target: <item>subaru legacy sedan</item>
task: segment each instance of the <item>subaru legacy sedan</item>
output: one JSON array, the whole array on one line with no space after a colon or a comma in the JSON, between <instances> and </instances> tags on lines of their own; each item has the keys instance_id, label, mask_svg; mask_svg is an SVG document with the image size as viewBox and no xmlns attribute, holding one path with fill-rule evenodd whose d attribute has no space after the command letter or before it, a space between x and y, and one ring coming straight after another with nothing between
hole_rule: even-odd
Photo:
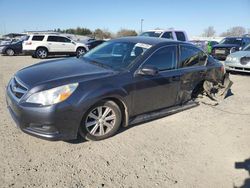
<instances>
[{"instance_id":1,"label":"subaru legacy sedan","mask_svg":"<svg viewBox=\"0 0 250 188\"><path fill-rule=\"evenodd\" d=\"M125 126L163 116L174 109L182 109L190 102L197 87L206 80L217 83L222 81L224 73L223 65L193 45L188 43L157 38L145 37L127 37L108 41L95 48L79 58L72 58L49 61L36 64L18 71L11 79L7 87L6 95L8 108L17 125L22 131L31 135L50 140L72 140L77 138L78 134L88 140L99 140L107 138L115 134L121 126Z\"/></svg>"}]
</instances>

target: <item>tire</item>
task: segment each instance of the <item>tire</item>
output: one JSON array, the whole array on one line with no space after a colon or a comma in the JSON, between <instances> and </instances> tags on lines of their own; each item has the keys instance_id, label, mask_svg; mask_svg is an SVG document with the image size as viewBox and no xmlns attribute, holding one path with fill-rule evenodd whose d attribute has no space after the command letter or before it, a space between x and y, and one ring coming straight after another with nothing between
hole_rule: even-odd
<instances>
[{"instance_id":1,"label":"tire","mask_svg":"<svg viewBox=\"0 0 250 188\"><path fill-rule=\"evenodd\" d=\"M122 119L122 115L121 111L119 107L115 102L111 101L101 101L95 105L90 108L86 113L83 118L81 124L79 128L79 132L81 136L87 140L90 140L95 141L105 139L114 135L118 130L121 124Z\"/></svg>"},{"instance_id":2,"label":"tire","mask_svg":"<svg viewBox=\"0 0 250 188\"><path fill-rule=\"evenodd\" d=\"M35 53L37 58L44 59L48 57L48 50L45 48L38 48Z\"/></svg>"},{"instance_id":3,"label":"tire","mask_svg":"<svg viewBox=\"0 0 250 188\"><path fill-rule=\"evenodd\" d=\"M36 53L35 53L31 55L33 59L34 58L37 58Z\"/></svg>"},{"instance_id":4,"label":"tire","mask_svg":"<svg viewBox=\"0 0 250 188\"><path fill-rule=\"evenodd\" d=\"M15 51L13 49L9 48L6 50L6 54L9 56L14 56L15 55Z\"/></svg>"},{"instance_id":5,"label":"tire","mask_svg":"<svg viewBox=\"0 0 250 188\"><path fill-rule=\"evenodd\" d=\"M84 54L86 53L86 49L82 47L78 47L80 48L77 48L76 52L76 56L79 57Z\"/></svg>"}]
</instances>

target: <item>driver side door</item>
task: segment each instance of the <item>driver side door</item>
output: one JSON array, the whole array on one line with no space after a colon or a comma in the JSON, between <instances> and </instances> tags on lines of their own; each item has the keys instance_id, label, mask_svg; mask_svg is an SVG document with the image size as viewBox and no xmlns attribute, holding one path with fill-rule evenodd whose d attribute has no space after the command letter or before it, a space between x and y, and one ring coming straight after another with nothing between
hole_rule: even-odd
<instances>
[{"instance_id":1,"label":"driver side door","mask_svg":"<svg viewBox=\"0 0 250 188\"><path fill-rule=\"evenodd\" d=\"M135 90L133 97L133 114L137 115L173 106L176 104L177 95L180 85L180 74L177 68L177 49L178 49L176 45L171 45L162 47L157 50L143 63L139 69L140 71L144 67L153 67L158 70L158 73L154 75L146 75L136 74L134 78Z\"/></svg>"}]
</instances>

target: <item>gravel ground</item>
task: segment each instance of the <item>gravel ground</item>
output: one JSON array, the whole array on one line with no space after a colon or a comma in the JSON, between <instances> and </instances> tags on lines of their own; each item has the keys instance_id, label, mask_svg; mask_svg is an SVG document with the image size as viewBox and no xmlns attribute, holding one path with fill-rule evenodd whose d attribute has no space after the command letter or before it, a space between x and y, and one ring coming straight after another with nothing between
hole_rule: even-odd
<instances>
[{"instance_id":1,"label":"gravel ground","mask_svg":"<svg viewBox=\"0 0 250 188\"><path fill-rule=\"evenodd\" d=\"M230 75L234 84L232 88L232 95L217 106L213 107L202 104L195 108L163 118L129 128L111 138L97 142L50 142L26 135L17 129L7 110L5 100L5 87L8 81L15 72L24 67L40 61L32 58L23 56L15 57L0 56L0 63L0 151L0 187L74 187L172 187L194 187L205 188L242 186L245 180L250 178L248 172L243 169L235 169L235 162L240 162L250 158L250 85L250 77L246 75Z\"/></svg>"}]
</instances>

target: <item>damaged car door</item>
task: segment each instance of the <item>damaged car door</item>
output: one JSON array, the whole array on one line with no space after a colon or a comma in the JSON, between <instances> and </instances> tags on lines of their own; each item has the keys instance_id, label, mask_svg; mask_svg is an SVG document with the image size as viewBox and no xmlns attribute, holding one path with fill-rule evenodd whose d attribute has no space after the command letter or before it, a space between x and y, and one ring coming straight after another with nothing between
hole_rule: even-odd
<instances>
[{"instance_id":1,"label":"damaged car door","mask_svg":"<svg viewBox=\"0 0 250 188\"><path fill-rule=\"evenodd\" d=\"M184 103L190 100L194 91L204 80L206 76L207 68L206 69L206 64L208 57L206 53L205 53L200 49L193 46L191 46L187 44L181 44L179 47L179 59L178 68L181 73L180 82L180 89L178 93L177 99L177 103L180 104Z\"/></svg>"},{"instance_id":2,"label":"damaged car door","mask_svg":"<svg viewBox=\"0 0 250 188\"><path fill-rule=\"evenodd\" d=\"M137 71L135 78L135 85L136 91L133 97L133 110L136 115L137 112L144 113L164 108L176 105L176 98L179 88L180 77L179 72L177 69L177 45L171 45L169 46L164 46L158 49L154 52L152 54L140 67Z\"/></svg>"}]
</instances>

